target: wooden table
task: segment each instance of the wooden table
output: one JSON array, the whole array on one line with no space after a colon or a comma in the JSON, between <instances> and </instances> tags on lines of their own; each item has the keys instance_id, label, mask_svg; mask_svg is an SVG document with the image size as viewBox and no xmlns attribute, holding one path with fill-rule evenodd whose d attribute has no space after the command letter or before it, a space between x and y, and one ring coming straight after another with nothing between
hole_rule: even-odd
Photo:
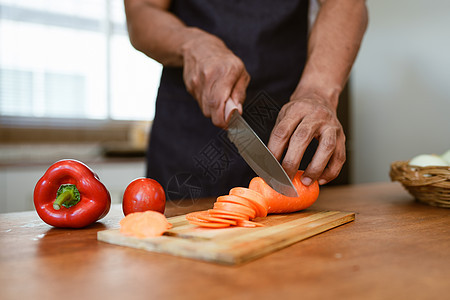
<instances>
[{"instance_id":1,"label":"wooden table","mask_svg":"<svg viewBox=\"0 0 450 300\"><path fill-rule=\"evenodd\" d=\"M55 229L43 223L34 212L13 213L0 215L0 299L218 299L254 299L258 298L287 299L329 299L333 298L374 299L443 299L450 295L450 210L417 203L397 183L380 183L342 187L323 188L318 201L313 205L314 209L353 211L357 213L355 221L306 240L257 260L237 267L223 266L102 243L96 240L96 231L117 227L122 215L120 206L114 206L107 217L89 228L78 230ZM169 204L165 214L172 216L194 210L209 208L214 199L195 200L184 207Z\"/></svg>"}]
</instances>

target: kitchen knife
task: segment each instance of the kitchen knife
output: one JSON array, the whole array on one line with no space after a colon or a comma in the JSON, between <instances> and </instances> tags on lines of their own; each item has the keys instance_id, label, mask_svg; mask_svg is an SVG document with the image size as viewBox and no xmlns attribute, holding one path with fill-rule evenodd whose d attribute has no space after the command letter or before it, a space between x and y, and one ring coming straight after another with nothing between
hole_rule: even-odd
<instances>
[{"instance_id":1,"label":"kitchen knife","mask_svg":"<svg viewBox=\"0 0 450 300\"><path fill-rule=\"evenodd\" d=\"M225 104L225 116L227 120L228 128L228 137L232 143L236 146L240 154L257 175L262 178L265 182L277 192L290 197L298 197L297 192L292 182L280 164L270 151L239 113L239 108L230 97Z\"/></svg>"}]
</instances>

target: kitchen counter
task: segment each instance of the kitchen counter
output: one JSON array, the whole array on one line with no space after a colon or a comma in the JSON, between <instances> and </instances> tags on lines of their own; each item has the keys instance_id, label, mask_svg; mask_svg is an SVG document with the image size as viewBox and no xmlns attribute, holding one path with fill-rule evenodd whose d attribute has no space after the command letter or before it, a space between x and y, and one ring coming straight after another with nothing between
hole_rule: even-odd
<instances>
[{"instance_id":1,"label":"kitchen counter","mask_svg":"<svg viewBox=\"0 0 450 300\"><path fill-rule=\"evenodd\" d=\"M123 217L120 205L114 205L106 218L87 228L79 230L55 229L42 222L34 211L18 213L0 214L0 299L242 299L301 299L442 299L450 294L450 210L425 205L414 201L408 193L397 183L378 183L359 185L323 188L317 202L313 205L312 209L351 211L356 212L356 220L308 239L249 263L235 267L224 266L107 244L96 240L96 231L118 227L118 222ZM201 199L183 203L167 203L166 216L173 216L196 210L210 208L215 199Z\"/></svg>"}]
</instances>

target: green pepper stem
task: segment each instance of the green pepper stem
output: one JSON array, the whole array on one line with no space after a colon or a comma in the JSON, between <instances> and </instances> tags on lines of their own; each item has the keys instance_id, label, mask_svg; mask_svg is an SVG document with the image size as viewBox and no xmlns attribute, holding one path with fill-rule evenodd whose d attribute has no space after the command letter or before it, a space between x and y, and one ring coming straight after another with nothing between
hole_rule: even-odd
<instances>
[{"instance_id":1,"label":"green pepper stem","mask_svg":"<svg viewBox=\"0 0 450 300\"><path fill-rule=\"evenodd\" d=\"M58 210L60 209L62 204L69 201L73 199L73 192L66 190L66 191L60 194L56 199L53 204L53 208L56 210Z\"/></svg>"},{"instance_id":2,"label":"green pepper stem","mask_svg":"<svg viewBox=\"0 0 450 300\"><path fill-rule=\"evenodd\" d=\"M78 189L74 186L76 185L70 185L66 184L68 185L61 185L61 186L58 191L56 196L57 196L55 201L53 203L53 207L55 210L59 210L62 206L68 208L77 204L80 200L80 195Z\"/></svg>"}]
</instances>

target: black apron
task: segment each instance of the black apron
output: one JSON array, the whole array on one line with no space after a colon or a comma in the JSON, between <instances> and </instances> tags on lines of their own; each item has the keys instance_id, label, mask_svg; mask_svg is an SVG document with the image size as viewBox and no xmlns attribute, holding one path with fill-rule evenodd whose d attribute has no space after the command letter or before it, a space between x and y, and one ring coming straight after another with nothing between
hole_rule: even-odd
<instances>
[{"instance_id":1,"label":"black apron","mask_svg":"<svg viewBox=\"0 0 450 300\"><path fill-rule=\"evenodd\" d=\"M183 21L187 26L198 27L222 39L230 50L242 59L251 78L244 107L244 117L266 144L275 121L278 111L289 99L300 79L306 59L307 49L307 26L308 0L276 1L268 0L176 0L171 3L170 11ZM209 118L204 117L196 100L187 92L183 81L182 68L174 68L164 67L156 102L156 112L150 136L150 141L147 156L147 176L160 182L165 189L168 200L191 199L227 194L230 188L237 186L246 186L255 175L228 140L225 131L214 126ZM303 159L301 169L309 162L313 150L310 149ZM188 200L177 202L181 205L189 205Z\"/></svg>"}]
</instances>

